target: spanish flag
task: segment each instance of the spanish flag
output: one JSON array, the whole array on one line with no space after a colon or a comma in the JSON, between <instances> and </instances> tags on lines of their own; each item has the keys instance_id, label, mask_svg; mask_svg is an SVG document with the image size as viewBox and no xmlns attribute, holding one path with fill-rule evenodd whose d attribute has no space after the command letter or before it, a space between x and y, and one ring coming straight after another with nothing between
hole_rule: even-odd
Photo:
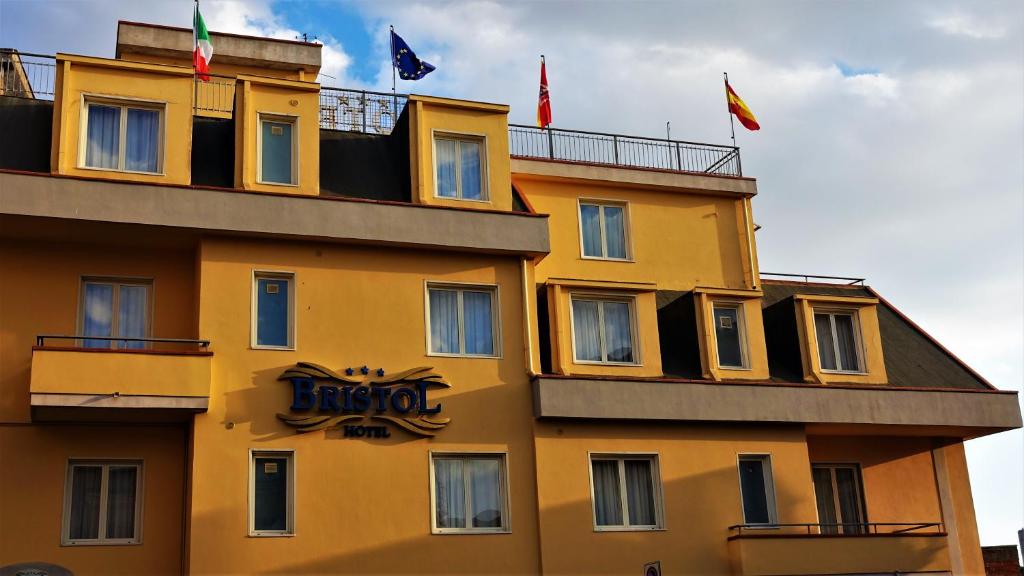
<instances>
[{"instance_id":1,"label":"spanish flag","mask_svg":"<svg viewBox=\"0 0 1024 576\"><path fill-rule=\"evenodd\" d=\"M759 130L760 127L753 113L736 93L726 80L726 86L728 107L729 111L737 117L742 125L749 130L754 131Z\"/></svg>"}]
</instances>

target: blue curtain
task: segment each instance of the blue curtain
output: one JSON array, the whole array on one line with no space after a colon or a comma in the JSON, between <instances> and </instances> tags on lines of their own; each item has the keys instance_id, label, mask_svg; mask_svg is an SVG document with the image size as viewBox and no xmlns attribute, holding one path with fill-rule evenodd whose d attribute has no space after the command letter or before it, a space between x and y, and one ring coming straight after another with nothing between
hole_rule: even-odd
<instances>
[{"instance_id":1,"label":"blue curtain","mask_svg":"<svg viewBox=\"0 0 1024 576\"><path fill-rule=\"evenodd\" d=\"M462 192L461 198L478 200L482 198L481 146L479 142L471 141L460 141L460 165Z\"/></svg>"},{"instance_id":2,"label":"blue curtain","mask_svg":"<svg viewBox=\"0 0 1024 576\"><path fill-rule=\"evenodd\" d=\"M91 104L88 107L87 130L86 157L85 165L89 167L111 169L118 169L120 130L120 120L121 108Z\"/></svg>"},{"instance_id":3,"label":"blue curtain","mask_svg":"<svg viewBox=\"0 0 1024 576\"><path fill-rule=\"evenodd\" d=\"M263 121L261 128L261 155L261 181L270 183L287 184L294 184L292 171L293 161L292 156L293 150L292 123Z\"/></svg>"},{"instance_id":4,"label":"blue curtain","mask_svg":"<svg viewBox=\"0 0 1024 576\"><path fill-rule=\"evenodd\" d=\"M137 109L129 108L127 114L125 161L125 170L148 172L158 172L159 124L160 113L155 110Z\"/></svg>"},{"instance_id":5,"label":"blue curtain","mask_svg":"<svg viewBox=\"0 0 1024 576\"><path fill-rule=\"evenodd\" d=\"M585 300L573 300L572 305L575 340L575 359L585 361L601 361L600 330L597 302Z\"/></svg>"},{"instance_id":6,"label":"blue curtain","mask_svg":"<svg viewBox=\"0 0 1024 576\"><path fill-rule=\"evenodd\" d=\"M502 526L501 482L500 461L494 458L467 460L471 490L472 528L498 528Z\"/></svg>"},{"instance_id":7,"label":"blue curtain","mask_svg":"<svg viewBox=\"0 0 1024 576\"><path fill-rule=\"evenodd\" d=\"M439 138L435 140L437 179L437 195L441 197L453 198L457 197L457 176L456 174L457 142L453 140Z\"/></svg>"},{"instance_id":8,"label":"blue curtain","mask_svg":"<svg viewBox=\"0 0 1024 576\"><path fill-rule=\"evenodd\" d=\"M623 526L623 520L618 469L618 462L614 460L592 460L595 518L597 526Z\"/></svg>"},{"instance_id":9,"label":"blue curtain","mask_svg":"<svg viewBox=\"0 0 1024 576\"><path fill-rule=\"evenodd\" d=\"M83 336L112 336L113 320L113 286L109 284L86 283L83 320ZM90 339L82 341L83 346L89 348L109 348L111 344L109 340L98 340Z\"/></svg>"},{"instance_id":10,"label":"blue curtain","mask_svg":"<svg viewBox=\"0 0 1024 576\"><path fill-rule=\"evenodd\" d=\"M464 308L463 321L465 332L465 354L494 355L491 292L464 291L463 296L463 304Z\"/></svg>"},{"instance_id":11,"label":"blue curtain","mask_svg":"<svg viewBox=\"0 0 1024 576\"><path fill-rule=\"evenodd\" d=\"M431 345L431 351L435 353L459 353L458 314L457 292L452 290L429 289L429 306Z\"/></svg>"},{"instance_id":12,"label":"blue curtain","mask_svg":"<svg viewBox=\"0 0 1024 576\"><path fill-rule=\"evenodd\" d=\"M583 252L585 256L596 257L602 257L602 246L600 222L600 207L595 205L590 205L584 204L580 206L581 222L583 241Z\"/></svg>"},{"instance_id":13,"label":"blue curtain","mask_svg":"<svg viewBox=\"0 0 1024 576\"><path fill-rule=\"evenodd\" d=\"M624 302L603 302L607 361L614 362L634 362L629 304Z\"/></svg>"},{"instance_id":14,"label":"blue curtain","mask_svg":"<svg viewBox=\"0 0 1024 576\"><path fill-rule=\"evenodd\" d=\"M463 472L463 461L459 459L448 459L440 458L434 460L435 484L436 523L437 528L466 528L465 499L465 488Z\"/></svg>"},{"instance_id":15,"label":"blue curtain","mask_svg":"<svg viewBox=\"0 0 1024 576\"><path fill-rule=\"evenodd\" d=\"M132 338L146 338L147 304L147 296L148 288L144 286L121 286L119 292L118 336ZM123 342L123 348L141 349L145 347L145 342Z\"/></svg>"},{"instance_id":16,"label":"blue curtain","mask_svg":"<svg viewBox=\"0 0 1024 576\"><path fill-rule=\"evenodd\" d=\"M623 217L624 211L622 207L616 206L603 206L605 222L605 232L607 247L607 251L606 256L610 258L617 258L626 259L626 254L625 235Z\"/></svg>"}]
</instances>

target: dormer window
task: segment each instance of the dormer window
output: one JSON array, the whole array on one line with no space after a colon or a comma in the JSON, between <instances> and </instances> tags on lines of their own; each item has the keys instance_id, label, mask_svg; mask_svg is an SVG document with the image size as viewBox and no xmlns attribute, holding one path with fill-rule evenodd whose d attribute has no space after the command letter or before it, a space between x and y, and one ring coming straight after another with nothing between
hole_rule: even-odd
<instances>
[{"instance_id":1,"label":"dormer window","mask_svg":"<svg viewBox=\"0 0 1024 576\"><path fill-rule=\"evenodd\" d=\"M440 198L479 201L487 201L485 143L482 137L463 135L437 134L434 139L436 174L436 196Z\"/></svg>"},{"instance_id":2,"label":"dormer window","mask_svg":"<svg viewBox=\"0 0 1024 576\"><path fill-rule=\"evenodd\" d=\"M855 311L824 311L815 309L814 314L814 322L821 370L843 372L863 372L863 363L861 359L859 330Z\"/></svg>"},{"instance_id":3,"label":"dormer window","mask_svg":"<svg viewBox=\"0 0 1024 576\"><path fill-rule=\"evenodd\" d=\"M115 171L157 174L161 172L164 105L130 102L118 102L105 99L85 99L84 104L83 125L80 153L82 166L86 168Z\"/></svg>"}]
</instances>

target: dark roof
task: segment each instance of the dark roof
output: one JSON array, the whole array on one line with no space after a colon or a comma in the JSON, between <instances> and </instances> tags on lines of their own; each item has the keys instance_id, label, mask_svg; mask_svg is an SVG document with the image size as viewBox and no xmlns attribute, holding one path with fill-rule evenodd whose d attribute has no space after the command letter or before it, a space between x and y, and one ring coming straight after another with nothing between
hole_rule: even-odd
<instances>
[{"instance_id":1,"label":"dark roof","mask_svg":"<svg viewBox=\"0 0 1024 576\"><path fill-rule=\"evenodd\" d=\"M788 314L796 314L792 304L794 295L827 295L880 298L877 312L888 383L893 386L989 390L993 387L869 287L857 285L828 285L764 280L762 284L766 334L769 339L769 358L773 378L799 381L802 376L793 373L792 359L778 358L781 354L773 354L771 332L778 330L778 323L787 322Z\"/></svg>"}]
</instances>

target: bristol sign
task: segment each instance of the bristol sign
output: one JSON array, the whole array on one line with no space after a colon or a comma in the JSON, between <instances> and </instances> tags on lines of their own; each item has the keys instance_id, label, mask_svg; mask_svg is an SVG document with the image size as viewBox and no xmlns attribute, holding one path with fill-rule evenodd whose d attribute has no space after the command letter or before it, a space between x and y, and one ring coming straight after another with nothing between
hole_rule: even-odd
<instances>
[{"instance_id":1,"label":"bristol sign","mask_svg":"<svg viewBox=\"0 0 1024 576\"><path fill-rule=\"evenodd\" d=\"M385 425L366 425L366 420L392 424L419 436L430 437L446 427L450 419L440 415L442 408L440 403L431 403L427 393L433 388L447 388L451 385L429 367L420 367L386 375L383 369L370 370L366 367L345 370L343 374L314 363L301 362L284 371L277 379L290 381L292 389L291 414L277 414L279 419L299 432L340 429L345 437L390 437L390 432ZM356 376L357 370L362 378Z\"/></svg>"}]
</instances>

